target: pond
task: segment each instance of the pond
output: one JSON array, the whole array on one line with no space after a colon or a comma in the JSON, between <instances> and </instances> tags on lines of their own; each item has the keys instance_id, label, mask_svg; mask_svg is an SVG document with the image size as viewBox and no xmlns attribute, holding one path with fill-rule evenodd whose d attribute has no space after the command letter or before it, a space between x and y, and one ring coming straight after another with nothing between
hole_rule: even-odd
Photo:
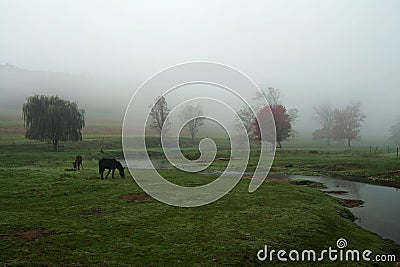
<instances>
[{"instance_id":1,"label":"pond","mask_svg":"<svg viewBox=\"0 0 400 267\"><path fill-rule=\"evenodd\" d=\"M327 188L322 190L337 191L346 191L346 194L333 194L335 197L347 199L360 199L365 202L361 207L349 208L357 218L355 222L362 227L368 230L376 233L383 237L392 239L400 244L400 190L396 188L369 184L335 178L308 176L291 175L289 176L281 176L281 178L287 178L295 180L308 180L323 183ZM167 160L152 160L154 166L158 169L166 169L171 168ZM133 163L134 168L143 169L149 169L153 167L143 160L135 160ZM220 175L221 171L204 171L203 173Z\"/></svg>"},{"instance_id":2,"label":"pond","mask_svg":"<svg viewBox=\"0 0 400 267\"><path fill-rule=\"evenodd\" d=\"M390 238L400 244L400 190L396 188L369 184L341 179L321 177L299 176L286 176L290 179L302 179L320 182L327 186L328 188L322 190L337 191L346 191L349 193L340 195L334 194L335 197L347 199L360 199L364 201L363 207L349 208L357 218L355 222L362 227L378 234L383 237Z\"/></svg>"}]
</instances>

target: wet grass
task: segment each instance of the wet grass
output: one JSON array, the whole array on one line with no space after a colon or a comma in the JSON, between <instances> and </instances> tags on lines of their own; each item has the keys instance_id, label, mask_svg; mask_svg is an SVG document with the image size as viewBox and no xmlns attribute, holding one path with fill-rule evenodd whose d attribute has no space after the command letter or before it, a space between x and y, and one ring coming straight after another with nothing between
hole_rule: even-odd
<instances>
[{"instance_id":1,"label":"wet grass","mask_svg":"<svg viewBox=\"0 0 400 267\"><path fill-rule=\"evenodd\" d=\"M400 247L392 241L383 239L377 235L364 230L352 222L353 215L336 200L313 188L271 181L267 181L254 193L247 193L249 179L244 179L226 196L212 204L196 208L181 208L169 206L149 198L143 203L128 203L126 195L143 197L144 193L130 177L100 180L97 169L97 160L102 157L101 148L110 154L121 155L120 138L112 136L103 140L95 138L79 143L66 143L64 152L47 151L47 144L22 142L14 144L0 144L0 263L9 266L31 266L35 265L58 266L72 265L85 266L210 266L223 266L227 265L252 266L259 264L256 258L257 251L266 245L274 249L311 249L320 250L335 246L337 238L347 238L349 248L370 249L375 253L394 254L400 259ZM292 150L278 152L274 168L281 168L287 173L310 169L314 166L325 166L349 164L348 152L312 152ZM190 186L207 183L217 177L212 175L189 174L174 170L162 170L162 174L173 183ZM50 233L33 240L25 240L17 237L23 232L36 231ZM84 171L71 171L73 158L79 154L84 157ZM387 160L387 166L393 168L386 156L377 160ZM224 166L225 162L216 162L215 168ZM356 169L366 167L367 165L347 166ZM291 161L293 168L281 167ZM188 148L187 153L196 153L195 149ZM335 266L335 263L324 262L325 265ZM222 151L220 156L224 157L228 151ZM307 261L299 265L311 266ZM371 168L370 173L380 173ZM347 266L359 266L358 262ZM367 160L368 156L358 155Z\"/></svg>"}]
</instances>

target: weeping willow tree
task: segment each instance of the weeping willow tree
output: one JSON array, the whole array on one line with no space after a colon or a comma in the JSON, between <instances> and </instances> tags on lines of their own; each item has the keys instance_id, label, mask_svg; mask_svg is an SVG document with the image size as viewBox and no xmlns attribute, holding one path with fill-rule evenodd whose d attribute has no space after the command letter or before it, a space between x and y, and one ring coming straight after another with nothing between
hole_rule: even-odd
<instances>
[{"instance_id":1,"label":"weeping willow tree","mask_svg":"<svg viewBox=\"0 0 400 267\"><path fill-rule=\"evenodd\" d=\"M60 98L57 96L34 95L27 98L27 102L23 104L23 109L24 125L26 129L25 137L32 140L46 141L52 143L55 151L57 150L59 141L82 141L82 136L81 131L85 125L84 117L85 113L84 110L78 108L77 104Z\"/></svg>"}]
</instances>

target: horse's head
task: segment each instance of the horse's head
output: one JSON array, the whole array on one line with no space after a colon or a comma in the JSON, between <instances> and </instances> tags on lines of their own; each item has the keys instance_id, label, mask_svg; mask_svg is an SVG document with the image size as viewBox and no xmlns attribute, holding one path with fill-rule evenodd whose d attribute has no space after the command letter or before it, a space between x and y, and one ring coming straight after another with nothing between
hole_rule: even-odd
<instances>
[{"instance_id":1,"label":"horse's head","mask_svg":"<svg viewBox=\"0 0 400 267\"><path fill-rule=\"evenodd\" d=\"M124 169L125 169L119 161L117 161L117 168L121 177L121 178L125 178Z\"/></svg>"}]
</instances>

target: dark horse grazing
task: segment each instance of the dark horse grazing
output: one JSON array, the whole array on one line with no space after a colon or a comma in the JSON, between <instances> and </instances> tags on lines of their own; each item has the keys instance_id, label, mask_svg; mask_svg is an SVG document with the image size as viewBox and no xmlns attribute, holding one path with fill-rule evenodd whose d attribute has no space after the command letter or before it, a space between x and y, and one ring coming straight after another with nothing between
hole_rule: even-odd
<instances>
[{"instance_id":1,"label":"dark horse grazing","mask_svg":"<svg viewBox=\"0 0 400 267\"><path fill-rule=\"evenodd\" d=\"M73 163L73 165L74 169L78 169L79 170L81 166L83 170L83 166L82 162L83 160L82 156L80 156L78 155Z\"/></svg>"},{"instance_id":2,"label":"dark horse grazing","mask_svg":"<svg viewBox=\"0 0 400 267\"><path fill-rule=\"evenodd\" d=\"M101 158L103 159L99 160L99 172L101 175L101 179L104 179L103 176L105 169L108 169L108 172L105 178L106 180L108 176L111 170L112 170L112 178L116 178L114 176L115 168L116 170L117 168L122 179L123 178L125 177L124 172L124 168L120 162L115 159Z\"/></svg>"}]
</instances>

